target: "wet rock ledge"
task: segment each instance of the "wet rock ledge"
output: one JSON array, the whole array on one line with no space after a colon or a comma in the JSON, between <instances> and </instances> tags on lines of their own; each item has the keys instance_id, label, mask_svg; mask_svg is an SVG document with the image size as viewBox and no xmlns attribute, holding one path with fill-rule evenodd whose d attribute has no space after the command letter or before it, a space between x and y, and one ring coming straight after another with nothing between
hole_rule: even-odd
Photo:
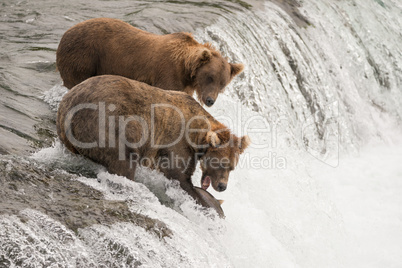
<instances>
[{"instance_id":1,"label":"wet rock ledge","mask_svg":"<svg viewBox=\"0 0 402 268\"><path fill-rule=\"evenodd\" d=\"M167 236L171 236L172 233L163 222L148 217L143 215L131 212L125 202L105 200L102 193L76 180L76 176L62 171L41 166L33 161L19 157L11 156L0 156L0 217L5 214L12 215L16 215L23 222L28 220L20 212L27 208L39 211L47 215L51 218L59 222L77 234L77 229L87 227L96 224L109 225L118 222L129 222L143 228L152 234L162 239Z\"/></svg>"}]
</instances>

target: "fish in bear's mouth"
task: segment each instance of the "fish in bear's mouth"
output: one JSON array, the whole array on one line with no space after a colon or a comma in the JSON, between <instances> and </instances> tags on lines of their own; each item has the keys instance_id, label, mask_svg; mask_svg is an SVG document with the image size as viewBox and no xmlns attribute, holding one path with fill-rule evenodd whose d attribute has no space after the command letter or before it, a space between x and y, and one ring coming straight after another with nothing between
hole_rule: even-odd
<instances>
[{"instance_id":1,"label":"fish in bear's mouth","mask_svg":"<svg viewBox=\"0 0 402 268\"><path fill-rule=\"evenodd\" d=\"M205 176L205 177L201 179L201 188L205 190L207 190L210 185L211 181L211 180L209 176Z\"/></svg>"}]
</instances>

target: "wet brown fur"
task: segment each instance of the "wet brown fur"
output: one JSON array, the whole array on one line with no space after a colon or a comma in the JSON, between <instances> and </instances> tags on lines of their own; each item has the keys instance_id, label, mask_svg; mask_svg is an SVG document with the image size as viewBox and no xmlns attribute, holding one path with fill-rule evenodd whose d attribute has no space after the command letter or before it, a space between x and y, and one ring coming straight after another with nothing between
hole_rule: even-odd
<instances>
[{"instance_id":1,"label":"wet brown fur","mask_svg":"<svg viewBox=\"0 0 402 268\"><path fill-rule=\"evenodd\" d=\"M221 181L227 182L230 171L234 169L240 155L249 144L247 137L238 138L234 135L222 124L216 120L189 95L181 92L162 90L137 81L131 80L120 76L106 75L91 78L72 88L63 98L59 106L57 117L57 131L60 139L70 151L86 156L92 160L105 166L109 172L133 179L135 172L135 166L130 167L129 154L134 153L139 155L139 159L148 158L157 161L158 159L169 158L173 154L183 159L190 164L186 169L179 167L165 167L149 165L150 168L160 170L167 178L178 180L182 188L202 204L206 206L205 202L200 199L193 187L191 179L198 160L207 157L230 158L230 166L223 168L215 168L205 165L203 169L211 179L213 188ZM118 137L121 130L118 120L125 120L130 116L140 116L151 128L151 108L153 104L171 105L180 110L183 115L186 129L198 129L199 131L188 132L188 140L185 135L175 143L166 148L157 148L151 145L151 132L144 133L139 121L132 121L128 123L124 134L128 141L134 143L139 141L143 134L147 141L141 146L135 149L124 145L124 152L125 160L119 160L119 145L123 141ZM154 111L154 136L155 144L160 145L170 144L180 136L181 126L181 118L178 112L171 108L158 107ZM79 104L96 104L98 108L102 102L105 106L105 128L99 128L99 110L85 109L78 111L73 116L68 112ZM68 137L70 133L78 141L88 143L96 141L97 146L90 148L82 148L73 144ZM100 136L104 136L106 142L101 146ZM66 125L65 121L69 119L71 123ZM110 121L115 121L115 125L110 125ZM197 120L189 121L197 116Z\"/></svg>"},{"instance_id":2,"label":"wet brown fur","mask_svg":"<svg viewBox=\"0 0 402 268\"><path fill-rule=\"evenodd\" d=\"M209 44L199 44L190 33L176 33L164 35L157 35L136 28L120 20L107 18L97 18L82 22L72 27L63 35L56 53L56 64L65 85L69 89L90 77L105 74L119 75L139 81L167 90L183 91L191 95L196 91L199 99L205 104L208 96L215 101L218 95L231 80L243 70L243 64L228 63L226 59L222 57L220 53Z\"/></svg>"}]
</instances>

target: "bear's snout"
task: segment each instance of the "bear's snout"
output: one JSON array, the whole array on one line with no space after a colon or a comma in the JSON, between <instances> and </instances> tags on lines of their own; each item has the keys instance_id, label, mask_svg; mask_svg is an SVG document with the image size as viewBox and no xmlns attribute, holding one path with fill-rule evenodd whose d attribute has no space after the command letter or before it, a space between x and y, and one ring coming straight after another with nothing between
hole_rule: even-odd
<instances>
[{"instance_id":1,"label":"bear's snout","mask_svg":"<svg viewBox=\"0 0 402 268\"><path fill-rule=\"evenodd\" d=\"M215 100L210 97L207 97L206 99L206 103L205 104L209 107L210 107L214 104Z\"/></svg>"},{"instance_id":2,"label":"bear's snout","mask_svg":"<svg viewBox=\"0 0 402 268\"><path fill-rule=\"evenodd\" d=\"M225 183L219 183L217 189L219 192L225 191L227 187L227 184Z\"/></svg>"}]
</instances>

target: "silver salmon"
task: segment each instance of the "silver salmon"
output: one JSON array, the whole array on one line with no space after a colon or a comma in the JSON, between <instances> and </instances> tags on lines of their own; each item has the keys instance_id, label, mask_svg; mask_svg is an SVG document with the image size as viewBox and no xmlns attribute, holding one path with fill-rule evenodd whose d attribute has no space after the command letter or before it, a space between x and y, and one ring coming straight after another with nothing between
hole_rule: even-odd
<instances>
[{"instance_id":1,"label":"silver salmon","mask_svg":"<svg viewBox=\"0 0 402 268\"><path fill-rule=\"evenodd\" d=\"M205 201L208 205L210 207L215 209L221 218L223 218L225 217L222 207L221 209L221 205L223 202L222 200L218 200L211 194L205 190L201 188L197 187L194 186L194 189L203 201Z\"/></svg>"}]
</instances>

